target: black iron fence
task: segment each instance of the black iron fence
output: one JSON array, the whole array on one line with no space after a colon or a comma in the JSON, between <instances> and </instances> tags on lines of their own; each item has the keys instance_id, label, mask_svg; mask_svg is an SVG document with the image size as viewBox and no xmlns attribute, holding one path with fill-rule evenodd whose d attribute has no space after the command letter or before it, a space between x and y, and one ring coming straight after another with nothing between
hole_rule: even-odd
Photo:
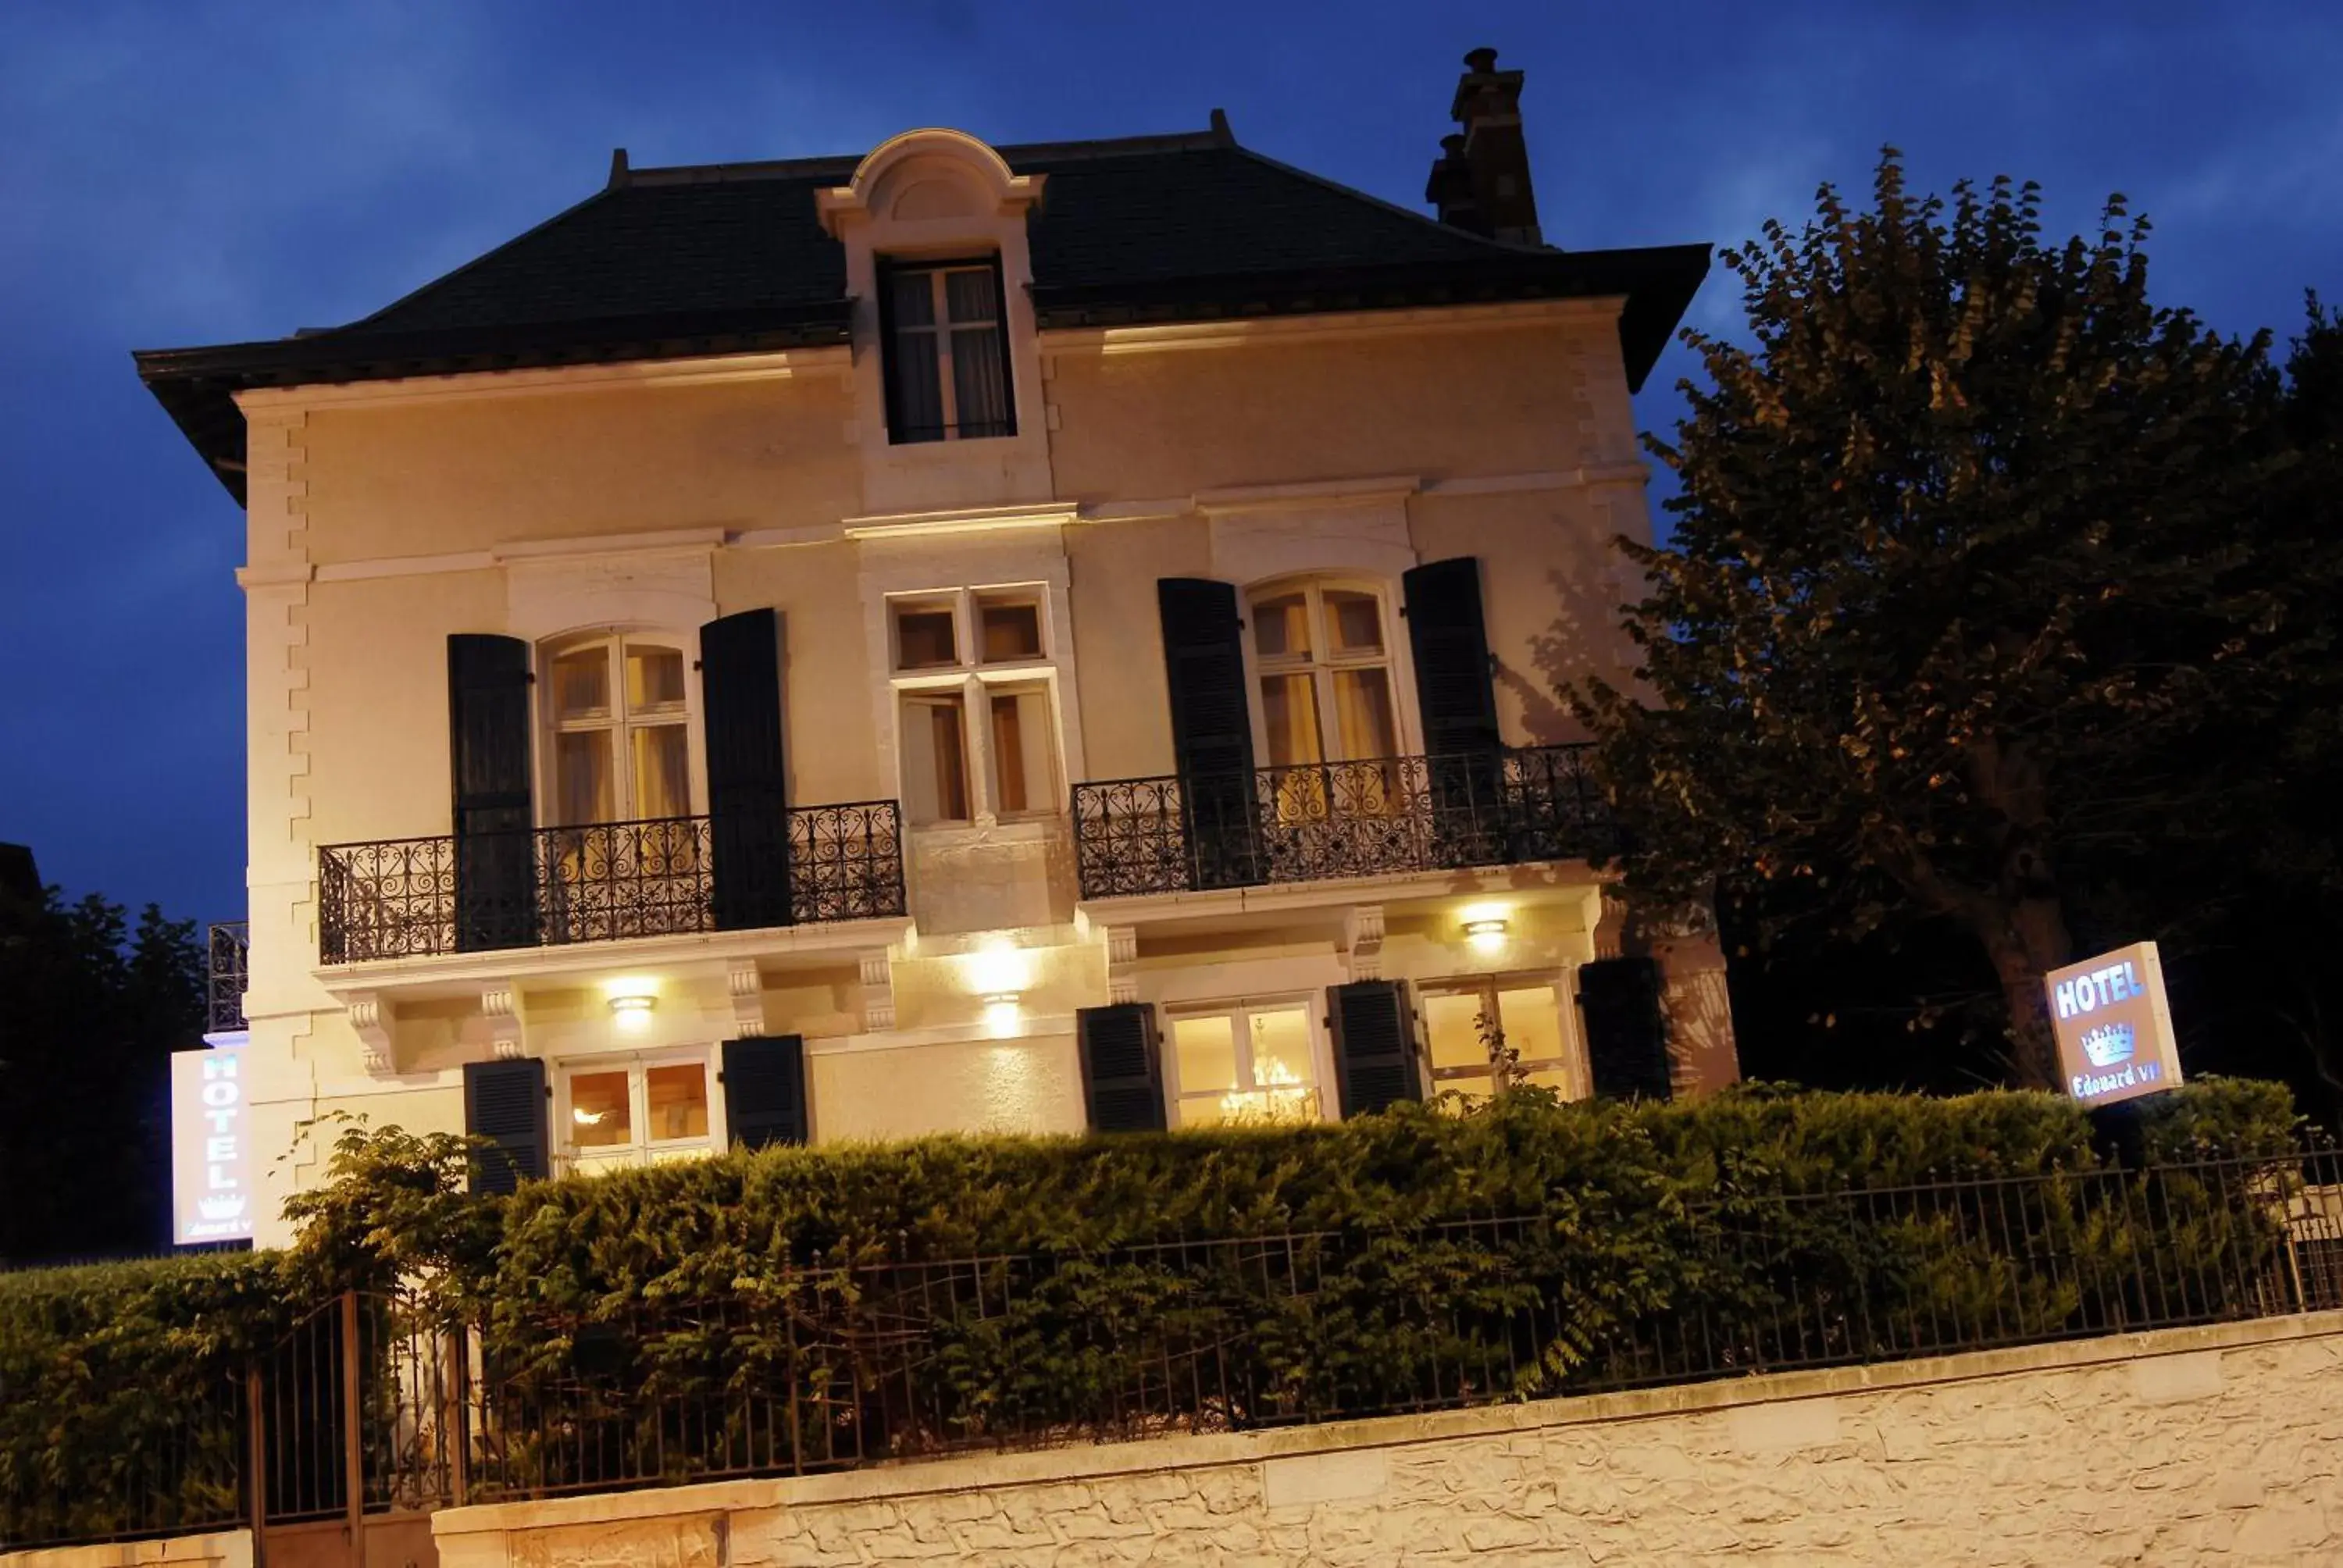
<instances>
[{"instance_id":1,"label":"black iron fence","mask_svg":"<svg viewBox=\"0 0 2343 1568\"><path fill-rule=\"evenodd\" d=\"M207 930L206 1033L237 1032L247 1028L243 1003L248 981L248 925L242 921L213 923Z\"/></svg>"},{"instance_id":2,"label":"black iron fence","mask_svg":"<svg viewBox=\"0 0 2343 1568\"><path fill-rule=\"evenodd\" d=\"M1795 1369L1835 1366L2343 1307L2343 1159L2320 1150L2292 1156L1795 1193L1736 1187L1661 1217L1624 1269L1605 1238L1547 1214L1491 1216L1406 1231L1330 1231L1155 1244L1094 1254L1034 1254L793 1271L711 1299L644 1302L586 1315L508 1302L480 1322L437 1321L412 1305L353 1295L321 1309L207 1404L173 1412L85 1474L0 1466L0 1546L187 1530L248 1518L271 1524L457 1503L818 1472L966 1451L1243 1430Z\"/></svg>"},{"instance_id":3,"label":"black iron fence","mask_svg":"<svg viewBox=\"0 0 2343 1568\"><path fill-rule=\"evenodd\" d=\"M900 815L894 800L793 809L788 812L786 854L777 834L743 832L739 822L688 817L455 837L444 836L324 846L319 850L320 958L329 963L901 915L905 910Z\"/></svg>"},{"instance_id":4,"label":"black iron fence","mask_svg":"<svg viewBox=\"0 0 2343 1568\"><path fill-rule=\"evenodd\" d=\"M123 1405L58 1412L47 1452L0 1452L0 1550L189 1533L248 1526L259 1530L437 1508L462 1495L464 1341L393 1296L351 1292L318 1305L261 1354L237 1358L190 1342L186 1354L213 1362L194 1382L197 1395L146 1402L126 1429Z\"/></svg>"},{"instance_id":5,"label":"black iron fence","mask_svg":"<svg viewBox=\"0 0 2343 1568\"><path fill-rule=\"evenodd\" d=\"M1077 785L1071 796L1081 895L1092 898L1604 857L1615 848L1615 828L1582 744L1431 757L1418 756L1257 769L1249 775L1154 777Z\"/></svg>"}]
</instances>

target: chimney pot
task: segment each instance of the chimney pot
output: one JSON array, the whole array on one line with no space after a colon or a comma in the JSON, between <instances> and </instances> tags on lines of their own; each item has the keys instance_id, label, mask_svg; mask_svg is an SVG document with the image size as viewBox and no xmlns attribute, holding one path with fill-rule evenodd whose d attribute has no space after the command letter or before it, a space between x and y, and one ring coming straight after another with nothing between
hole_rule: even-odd
<instances>
[{"instance_id":1,"label":"chimney pot","mask_svg":"<svg viewBox=\"0 0 2343 1568\"><path fill-rule=\"evenodd\" d=\"M1481 46L1464 55L1465 73L1457 83L1450 115L1463 128L1442 138L1442 155L1433 166L1425 193L1442 222L1483 236L1527 245L1543 245L1519 108L1523 72L1497 70L1498 50Z\"/></svg>"}]
</instances>

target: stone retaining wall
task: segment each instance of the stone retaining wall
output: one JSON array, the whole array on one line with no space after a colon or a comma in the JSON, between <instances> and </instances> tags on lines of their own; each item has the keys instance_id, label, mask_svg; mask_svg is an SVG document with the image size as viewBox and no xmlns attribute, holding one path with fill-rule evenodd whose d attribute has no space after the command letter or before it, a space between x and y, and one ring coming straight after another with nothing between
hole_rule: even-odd
<instances>
[{"instance_id":1,"label":"stone retaining wall","mask_svg":"<svg viewBox=\"0 0 2343 1568\"><path fill-rule=\"evenodd\" d=\"M160 1540L0 1553L0 1568L255 1568L251 1532L241 1529Z\"/></svg>"},{"instance_id":2,"label":"stone retaining wall","mask_svg":"<svg viewBox=\"0 0 2343 1568\"><path fill-rule=\"evenodd\" d=\"M1881 1563L2228 1564L2343 1563L2343 1312L1903 1362L1315 1428L943 1461L788 1481L739 1483L443 1512L436 1522L442 1568L812 1568L884 1563L1332 1564L1439 1562L1654 1565L1712 1558L1809 1568Z\"/></svg>"},{"instance_id":3,"label":"stone retaining wall","mask_svg":"<svg viewBox=\"0 0 2343 1568\"><path fill-rule=\"evenodd\" d=\"M1810 1568L1860 1564L2285 1564L2343 1563L2343 1312L1936 1359L1302 1429L955 1459L792 1480L742 1482L444 1511L433 1521L441 1568L836 1568L866 1563L1236 1564L1443 1563L1659 1565L1708 1559ZM166 1557L250 1568L250 1556L222 1553L177 1543L0 1556L0 1568L136 1568Z\"/></svg>"}]
</instances>

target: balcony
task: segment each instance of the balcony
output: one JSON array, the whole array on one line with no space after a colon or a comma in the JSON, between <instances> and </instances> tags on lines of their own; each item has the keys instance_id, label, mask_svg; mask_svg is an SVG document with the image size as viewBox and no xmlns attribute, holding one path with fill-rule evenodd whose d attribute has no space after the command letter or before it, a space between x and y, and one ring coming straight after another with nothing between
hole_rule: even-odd
<instances>
[{"instance_id":1,"label":"balcony","mask_svg":"<svg viewBox=\"0 0 2343 1568\"><path fill-rule=\"evenodd\" d=\"M1613 817L1588 765L1587 746L1579 744L1436 757L1407 757L1258 769L1249 775L1146 778L1078 785L1073 793L1078 874L1085 900L1605 857L1617 847Z\"/></svg>"},{"instance_id":2,"label":"balcony","mask_svg":"<svg viewBox=\"0 0 2343 1568\"><path fill-rule=\"evenodd\" d=\"M899 809L890 799L788 810L785 835L759 820L689 817L489 833L330 845L319 849L319 959L332 964L900 916L906 911Z\"/></svg>"}]
</instances>

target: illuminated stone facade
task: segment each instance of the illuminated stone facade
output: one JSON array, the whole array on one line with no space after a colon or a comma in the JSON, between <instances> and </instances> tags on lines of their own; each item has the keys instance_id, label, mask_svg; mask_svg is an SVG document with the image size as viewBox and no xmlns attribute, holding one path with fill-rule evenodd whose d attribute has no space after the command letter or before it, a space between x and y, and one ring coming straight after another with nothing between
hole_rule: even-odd
<instances>
[{"instance_id":1,"label":"illuminated stone facade","mask_svg":"<svg viewBox=\"0 0 2343 1568\"><path fill-rule=\"evenodd\" d=\"M910 132L855 161L615 173L610 191L528 240L337 336L146 357L148 380L246 500L251 940L246 1060L264 1241L281 1194L315 1179L323 1151L299 1129L337 1111L417 1131L480 1130L486 1068L532 1062L545 1091L534 1169L559 1171L686 1155L742 1136L725 1042L789 1040L796 1134L819 1141L960 1129L1074 1131L1100 1122L1101 1059L1085 1060L1084 1017L1113 1005L1147 1009L1161 1121L1341 1113L1352 1101L1334 991L1398 982L1411 1094L1489 1086L1475 1020L1500 1019L1530 1078L1580 1095L1598 1087L1580 975L1600 958L1654 956L1668 1030L1655 1083L1695 1090L1735 1074L1720 959L1706 932L1644 933L1587 863L1584 789L1555 682L1632 665L1614 619L1629 582L1610 540L1649 534L1629 396L1705 266L1705 251L1558 253L1473 238L1309 179L1237 147L1223 127L1205 136L998 151L956 131ZM1267 305L1094 309L1062 276L1111 182L1172 166L1211 171L1229 225L1329 224L1263 200L1339 201L1432 259L1392 266L1393 293L1238 277ZM547 348L528 311L699 203L738 200L767 211L843 283L834 313L659 342ZM1197 749L1166 581L1222 594L1244 629L1227 648L1246 822L1207 830ZM407 329L415 311L455 308L598 212L652 215L519 288L514 320ZM1487 668L1473 754L1457 762L1455 669L1426 678L1423 649L1461 604L1479 619ZM904 440L908 384L943 363L954 439ZM772 684L765 774L738 735L742 669ZM513 775L493 789L471 775L500 712L518 727Z\"/></svg>"}]
</instances>

